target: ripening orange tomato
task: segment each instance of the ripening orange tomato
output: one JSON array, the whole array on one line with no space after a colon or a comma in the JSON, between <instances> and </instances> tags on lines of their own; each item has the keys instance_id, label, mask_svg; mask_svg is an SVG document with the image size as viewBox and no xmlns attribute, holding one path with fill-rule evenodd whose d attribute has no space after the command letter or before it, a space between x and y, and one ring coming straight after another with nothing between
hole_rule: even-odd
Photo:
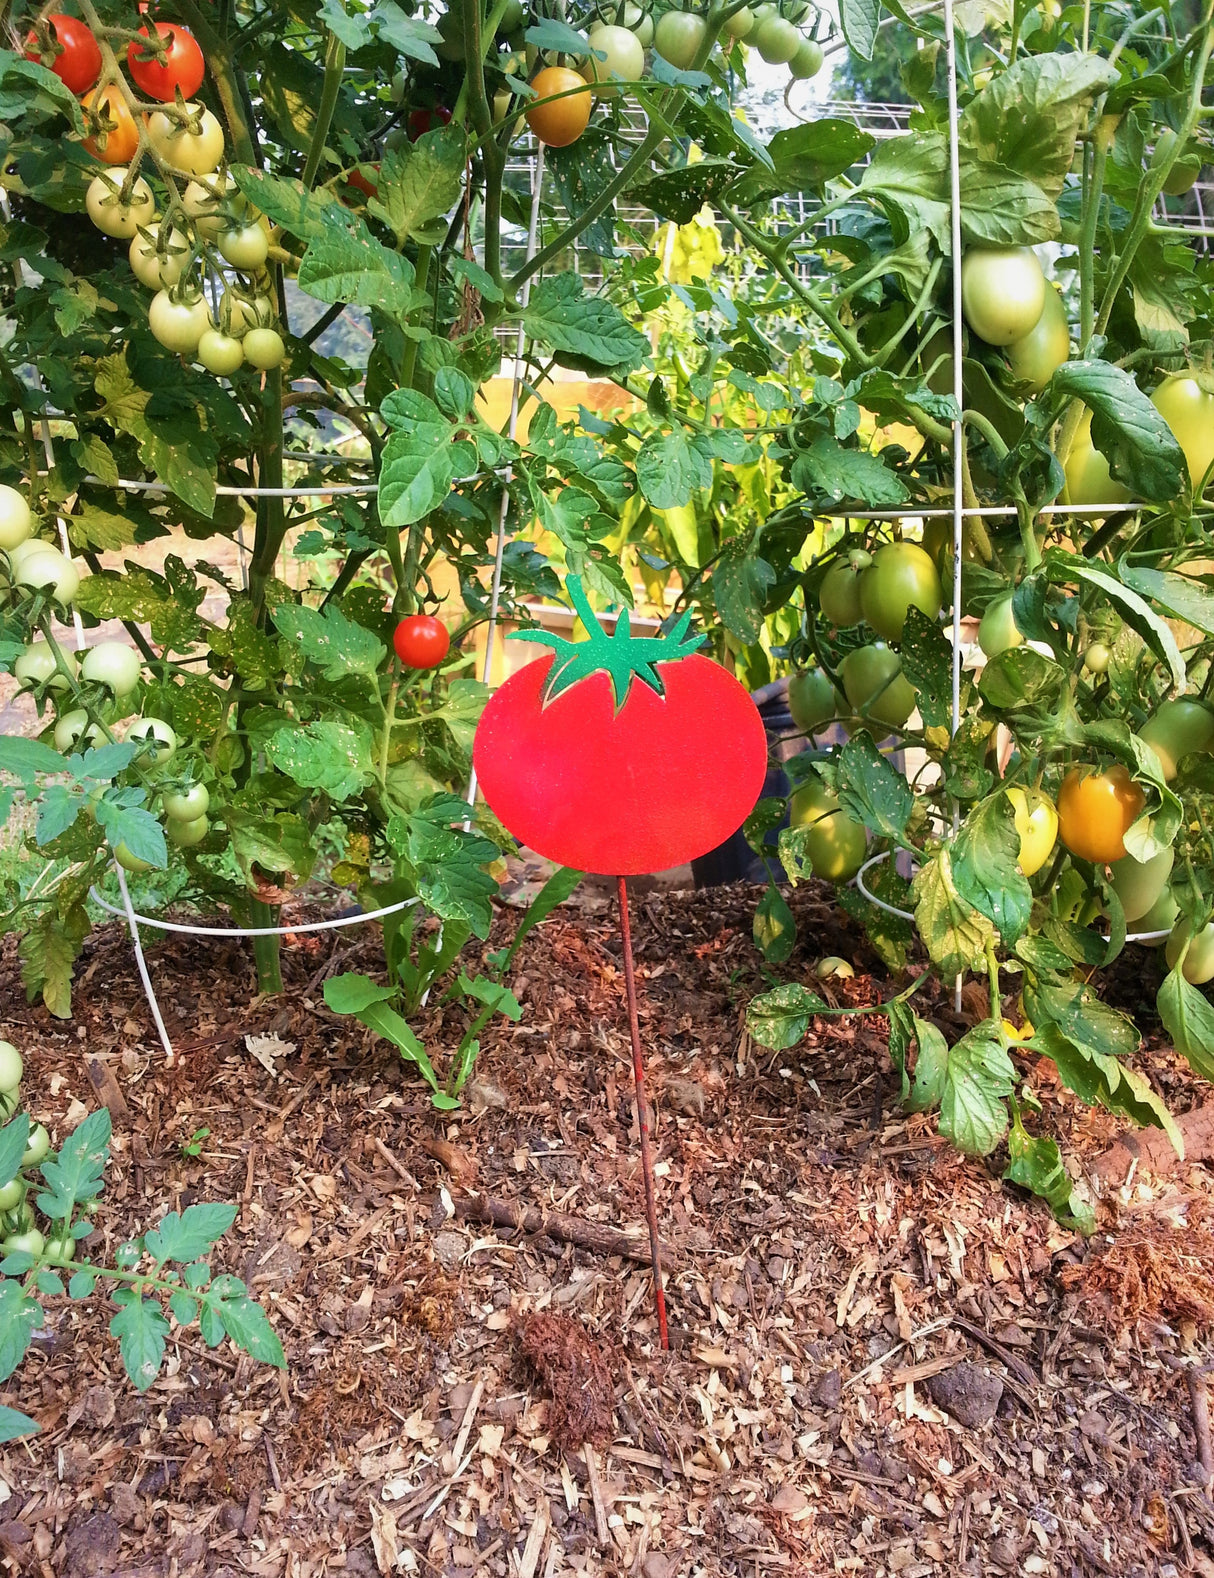
<instances>
[{"instance_id":1,"label":"ripening orange tomato","mask_svg":"<svg viewBox=\"0 0 1214 1578\"><path fill-rule=\"evenodd\" d=\"M90 111L105 123L105 128L86 138L83 145L87 152L110 165L127 165L133 158L139 146L139 132L121 89L113 82L99 92L95 89L86 94L82 101L87 116Z\"/></svg>"},{"instance_id":2,"label":"ripening orange tomato","mask_svg":"<svg viewBox=\"0 0 1214 1578\"><path fill-rule=\"evenodd\" d=\"M552 99L551 102L535 104L525 111L525 121L539 142L551 147L566 147L577 141L588 125L593 103L591 91L579 73L567 68L557 66L542 69L531 82L536 100ZM557 99L551 96L559 94L570 96Z\"/></svg>"},{"instance_id":3,"label":"ripening orange tomato","mask_svg":"<svg viewBox=\"0 0 1214 1578\"><path fill-rule=\"evenodd\" d=\"M1065 846L1078 857L1096 863L1108 863L1123 859L1127 853L1123 837L1141 813L1145 800L1144 794L1121 763L1102 771L1092 768L1073 768L1063 781L1057 800L1059 835Z\"/></svg>"}]
</instances>

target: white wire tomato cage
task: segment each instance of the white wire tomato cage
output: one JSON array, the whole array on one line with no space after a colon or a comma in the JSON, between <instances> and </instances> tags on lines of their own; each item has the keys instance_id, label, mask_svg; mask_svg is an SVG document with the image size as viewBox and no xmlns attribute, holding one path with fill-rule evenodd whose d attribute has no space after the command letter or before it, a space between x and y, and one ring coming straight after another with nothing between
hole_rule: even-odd
<instances>
[{"instance_id":1,"label":"white wire tomato cage","mask_svg":"<svg viewBox=\"0 0 1214 1578\"><path fill-rule=\"evenodd\" d=\"M416 897L379 909L322 920L267 927L200 926L143 915L135 910L122 866L112 862L122 901L121 907L108 902L93 886L89 895L102 910L126 921L145 996L169 1067L177 1057L159 1005L142 944L140 927L177 935L238 939L331 931L384 918L418 904ZM964 506L962 488L961 416L953 422L953 504L889 510L855 508L819 513L821 520L909 521L947 518L953 522L953 558L951 735L960 728L960 690L963 654L960 587L964 520L1015 517L1016 507L1005 505ZM957 260L962 250L954 0L931 0L911 13L943 9L947 67L951 251ZM215 487L216 497L293 499L371 496L378 491L376 483L311 483L288 487L222 484ZM497 528L482 678L488 684L500 617L501 581L513 467L499 468L504 484ZM821 108L859 118L865 110L881 113L870 128L877 137L896 136L906 129L907 109L894 105L823 104ZM959 412L963 411L961 269L955 266L952 272L952 388ZM527 263L536 255L545 151L539 143L525 165L531 179L531 204L526 244ZM1089 506L1048 505L1037 513L1095 517L1142 510L1143 505L1131 501ZM852 881L867 901L887 913L913 922L913 914L890 904L872 892L863 879L870 869L891 857L888 850L866 860ZM526 332L519 323L513 365L508 437L516 438ZM161 481L126 478L110 481L89 474L84 484L137 493L167 496L174 491ZM331 452L288 451L285 459L314 467L369 464L369 457ZM49 412L40 422L47 467L56 465L50 422L62 413ZM1177 224L1177 233L1206 237L1205 214L1199 199L1198 224ZM473 770L464 797L470 809L476 799L477 781ZM71 556L66 521L56 518L64 553ZM1126 941L1155 941L1168 932L1132 933ZM73 609L77 637L84 646L84 633L79 614ZM533 278L529 274L520 294L525 307ZM960 1001L960 977L955 990Z\"/></svg>"}]
</instances>

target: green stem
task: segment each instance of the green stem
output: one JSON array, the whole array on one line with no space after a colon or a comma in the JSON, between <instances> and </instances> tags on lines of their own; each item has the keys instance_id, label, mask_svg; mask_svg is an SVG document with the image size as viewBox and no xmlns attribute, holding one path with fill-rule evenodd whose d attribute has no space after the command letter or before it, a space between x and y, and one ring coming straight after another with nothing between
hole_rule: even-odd
<instances>
[{"instance_id":1,"label":"green stem","mask_svg":"<svg viewBox=\"0 0 1214 1578\"><path fill-rule=\"evenodd\" d=\"M843 325L837 315L813 289L802 282L775 251L766 237L725 202L719 204L723 214L745 239L764 256L798 298L808 306L831 331L850 357L861 367L866 369L872 365L872 359L863 351L855 337ZM934 424L944 435L944 442L949 442L950 436L947 429L940 424Z\"/></svg>"},{"instance_id":2,"label":"green stem","mask_svg":"<svg viewBox=\"0 0 1214 1578\"><path fill-rule=\"evenodd\" d=\"M215 27L211 10L205 9L195 0L178 0L177 10L196 38L206 58L209 77L219 100L228 128L237 162L259 166L260 160L245 99L241 91L227 37Z\"/></svg>"},{"instance_id":3,"label":"green stem","mask_svg":"<svg viewBox=\"0 0 1214 1578\"><path fill-rule=\"evenodd\" d=\"M260 935L252 938L259 993L269 995L281 994L283 990L280 963L280 937L276 935ZM256 927L269 927L279 925L280 908L254 899L251 904L252 923Z\"/></svg>"},{"instance_id":4,"label":"green stem","mask_svg":"<svg viewBox=\"0 0 1214 1578\"><path fill-rule=\"evenodd\" d=\"M1119 293L1128 275L1140 246L1148 233L1151 213L1173 164L1188 142L1201 116L1205 74L1214 40L1211 24L1214 0L1206 5L1200 29L1201 40L1194 66L1188 109L1177 135L1171 156L1148 169L1140 186L1133 219L1105 290L1096 326L1096 332L1103 334L1107 328Z\"/></svg>"},{"instance_id":5,"label":"green stem","mask_svg":"<svg viewBox=\"0 0 1214 1578\"><path fill-rule=\"evenodd\" d=\"M267 585L273 575L286 532L286 515L282 497L262 496L258 501L254 545L249 574L249 594L255 613L261 616ZM266 373L265 398L261 412L262 432L259 448L259 485L265 488L283 488L283 386L281 368Z\"/></svg>"},{"instance_id":6,"label":"green stem","mask_svg":"<svg viewBox=\"0 0 1214 1578\"><path fill-rule=\"evenodd\" d=\"M971 426L981 433L995 452L998 459L1003 460L1009 453L1007 446L989 419L972 409L966 409L962 414L962 421L965 426Z\"/></svg>"},{"instance_id":7,"label":"green stem","mask_svg":"<svg viewBox=\"0 0 1214 1578\"><path fill-rule=\"evenodd\" d=\"M328 36L320 103L302 178L303 187L310 190L314 184L325 149L325 145L340 91L347 46L331 31Z\"/></svg>"},{"instance_id":8,"label":"green stem","mask_svg":"<svg viewBox=\"0 0 1214 1578\"><path fill-rule=\"evenodd\" d=\"M386 788L386 780L391 738L395 716L396 703L400 681L399 662L393 658L390 686L384 712L383 732L380 751L379 770L380 784Z\"/></svg>"},{"instance_id":9,"label":"green stem","mask_svg":"<svg viewBox=\"0 0 1214 1578\"><path fill-rule=\"evenodd\" d=\"M409 337L402 359L400 380L402 388L412 388L415 374L418 349L418 339ZM429 277L433 246L421 245L418 249L415 272L416 285L419 292L426 292L429 288ZM412 312L409 318L410 325L414 322Z\"/></svg>"}]
</instances>

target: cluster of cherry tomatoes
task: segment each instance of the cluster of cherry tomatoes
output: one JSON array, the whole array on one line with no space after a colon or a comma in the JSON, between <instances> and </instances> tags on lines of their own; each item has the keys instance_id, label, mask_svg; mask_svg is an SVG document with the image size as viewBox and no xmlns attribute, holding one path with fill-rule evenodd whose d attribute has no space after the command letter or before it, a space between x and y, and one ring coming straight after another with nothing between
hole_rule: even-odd
<instances>
[{"instance_id":1,"label":"cluster of cherry tomatoes","mask_svg":"<svg viewBox=\"0 0 1214 1578\"><path fill-rule=\"evenodd\" d=\"M970 248L963 257L961 274L963 314L971 331L988 344L1002 348L1014 376L1030 396L1040 394L1057 368L1069 359L1072 347L1066 310L1059 292L1047 282L1035 252L1029 247L1008 248ZM1164 378L1150 398L1175 435L1184 455L1195 491L1214 468L1214 379L1197 371ZM1130 490L1111 476L1108 460L1091 442L1091 415L1087 412L1063 461L1067 481L1061 501L1074 506L1116 505L1130 499ZM1193 155L1186 169L1186 179L1195 159L1200 167L1200 155Z\"/></svg>"},{"instance_id":2,"label":"cluster of cherry tomatoes","mask_svg":"<svg viewBox=\"0 0 1214 1578\"><path fill-rule=\"evenodd\" d=\"M145 26L127 43L126 70L132 84L150 103L142 105L116 75L98 85L103 71L103 50L87 25L75 17L54 13L27 40L27 55L51 69L81 100L91 129L83 147L106 166L89 182L85 207L93 223L106 235L129 242L129 260L136 277L155 294L149 306L149 328L159 343L220 376L229 376L243 365L266 372L280 365L285 355L265 269L270 250L267 226L239 194L223 166L225 150L223 130L216 116L195 98L207 71L202 50L188 30L176 23L156 22L154 39ZM164 186L167 200L163 214L151 185L139 172L147 153ZM205 267L226 283L213 305L204 296L200 274Z\"/></svg>"}]
</instances>

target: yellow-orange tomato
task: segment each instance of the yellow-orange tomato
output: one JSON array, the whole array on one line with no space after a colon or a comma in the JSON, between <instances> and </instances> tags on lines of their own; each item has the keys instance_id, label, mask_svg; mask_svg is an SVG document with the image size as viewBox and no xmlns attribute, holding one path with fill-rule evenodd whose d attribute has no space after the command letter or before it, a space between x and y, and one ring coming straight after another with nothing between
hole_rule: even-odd
<instances>
[{"instance_id":1,"label":"yellow-orange tomato","mask_svg":"<svg viewBox=\"0 0 1214 1578\"><path fill-rule=\"evenodd\" d=\"M1144 792L1133 781L1124 765L1116 764L1106 770L1072 769L1063 781L1057 800L1059 835L1067 848L1078 857L1096 863L1114 862L1126 856L1124 835L1138 818L1145 802Z\"/></svg>"},{"instance_id":2,"label":"yellow-orange tomato","mask_svg":"<svg viewBox=\"0 0 1214 1578\"><path fill-rule=\"evenodd\" d=\"M129 163L138 149L139 133L121 89L113 82L99 92L95 89L86 94L82 102L85 112L90 111L109 127L86 138L82 146L93 156L111 165L124 165Z\"/></svg>"},{"instance_id":3,"label":"yellow-orange tomato","mask_svg":"<svg viewBox=\"0 0 1214 1578\"><path fill-rule=\"evenodd\" d=\"M533 80L531 86L537 100L552 99L552 102L535 104L524 112L527 124L540 143L555 147L565 147L575 142L585 130L590 118L593 100L589 87L579 73L564 67L547 67L540 71ZM559 94L570 95L559 100L551 97Z\"/></svg>"}]
</instances>

